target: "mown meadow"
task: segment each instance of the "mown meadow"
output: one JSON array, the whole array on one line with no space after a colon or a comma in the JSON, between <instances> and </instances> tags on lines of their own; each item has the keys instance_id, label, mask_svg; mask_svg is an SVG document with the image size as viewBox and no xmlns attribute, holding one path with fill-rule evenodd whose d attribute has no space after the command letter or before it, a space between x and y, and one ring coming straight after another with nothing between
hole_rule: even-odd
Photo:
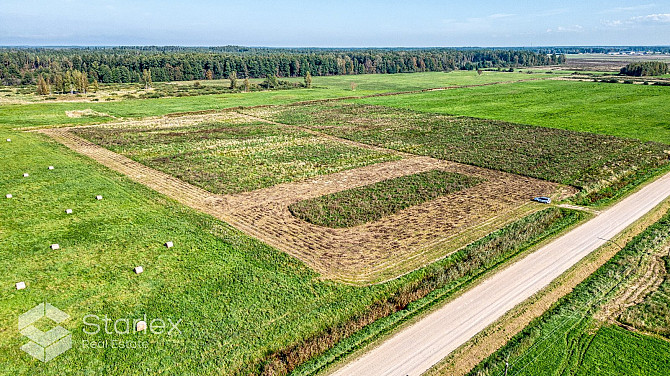
<instances>
[{"instance_id":1,"label":"mown meadow","mask_svg":"<svg viewBox=\"0 0 670 376\"><path fill-rule=\"evenodd\" d=\"M520 219L440 261L384 284L356 287L325 280L297 260L239 232L227 224L176 203L36 133L25 133L12 128L101 123L121 118L136 118L188 111L212 110L244 106L270 105L436 87L533 78L525 73L456 72L390 76L323 77L325 84L314 78L314 88L176 98L132 99L104 102L67 102L0 105L0 198L10 192L14 198L0 200L0 266L4 271L0 283L0 374L136 374L140 373L209 374L313 374L320 371L403 322L433 307L536 245L588 217L584 213L551 207ZM45 300L70 314L71 318L62 325L73 333L74 348L45 365L19 350L27 341L16 329L17 316ZM82 318L87 314L132 319L142 317L181 320L179 335L97 334L84 334ZM179 150L169 150L170 144L189 146L198 142L196 129L189 129L183 135L144 131L120 135L125 147L150 161L152 149L174 158ZM291 140L305 140L304 148L272 154L258 144L259 156L272 162L325 152L328 157L340 152L297 131L286 136ZM229 135L236 132L271 143L278 137L276 128L251 122L237 126L209 124L221 142L230 142ZM121 341L147 344L144 349L83 348L83 339L109 344ZM242 190L263 185L238 180L218 188L221 192ZM205 152L202 162L231 175L241 171L209 161ZM65 111L93 109L93 115L71 118ZM474 88L428 92L461 96ZM379 155L355 153L351 155L363 164ZM19 280L27 283L26 290L14 289ZM144 266L143 274L134 274L134 266ZM383 98L396 106L395 95ZM339 169L342 161L327 159ZM48 248L53 242L60 245L59 251ZM166 249L164 242L172 241L176 246ZM170 168L186 170L187 163ZM214 178L208 188L217 190ZM423 148L418 142L411 150ZM71 216L63 210L73 208Z\"/></svg>"},{"instance_id":2,"label":"mown meadow","mask_svg":"<svg viewBox=\"0 0 670 376\"><path fill-rule=\"evenodd\" d=\"M264 373L279 366L274 355L288 351L303 361L315 354L304 344L337 328L351 328L348 323L360 323L361 317L372 317L369 310L388 305L400 310L413 300L417 290L426 295L444 278L435 273L467 273L469 280L496 265L500 249L507 258L540 239L582 218L567 211L554 211L551 215L524 221L534 231L518 230L527 235L520 244L513 235L507 248L495 248L490 260L482 264L483 256L472 257L477 266L453 257L447 267L435 265L382 285L355 287L323 281L300 262L249 237L221 222L177 204L37 134L16 132L2 129L2 138L12 138L12 143L3 142L0 162L4 167L0 173L3 192L12 193L14 198L0 200L0 263L5 271L0 280L0 326L13 329L18 315L45 300L67 312L72 318L63 325L73 333L74 348L47 364L34 360L19 350L26 341L16 330L9 329L0 333L0 369L7 374L74 374L97 373L124 374L141 372L202 373ZM135 334L85 334L82 319L87 314L129 319L143 317L182 320L180 335L139 337ZM83 348L82 340L139 342L148 344L145 350ZM17 291L13 285L21 280L27 283L27 289ZM133 267L144 266L144 273L135 275ZM171 240L176 246L168 249L162 244ZM56 252L48 247L54 242L61 246ZM298 362L284 365L281 369L292 369ZM73 208L74 214L65 215L66 208ZM96 201L95 195L102 195L104 200ZM392 311L382 310L379 318Z\"/></svg>"},{"instance_id":3,"label":"mown meadow","mask_svg":"<svg viewBox=\"0 0 670 376\"><path fill-rule=\"evenodd\" d=\"M0 265L5 272L0 279L0 327L7 329L0 332L0 369L2 374L133 374L138 373L283 374L329 349L343 355L353 343L363 343L352 335L378 318L395 316L367 330L388 331L393 321L405 319L433 305L435 296L445 298L536 243L585 218L581 214L566 210L550 209L525 218L451 258L380 285L357 287L325 281L297 260L247 236L224 223L184 207L36 133L16 131L12 127L36 126L59 122L98 123L99 117L68 118L63 112L83 104L61 103L2 107L0 177L2 196L10 192L14 198L0 200ZM45 300L72 316L62 325L73 333L73 348L45 365L19 350L28 341L15 329L17 316ZM131 320L143 317L180 320L180 333L172 335L107 334L85 335L82 318L88 314ZM127 108L124 116L162 113L188 108L194 98L178 98L185 101L151 107L161 100L140 100L107 104ZM269 91L232 104L258 103L280 93ZM83 340L108 346L101 348L83 347ZM120 343L147 347L140 349L114 348ZM345 348L332 347L344 338L351 338ZM15 283L23 281L27 284L26 290L16 290ZM144 273L137 275L132 269L143 265ZM52 243L59 243L60 250L50 250ZM208 107L207 97L197 106ZM434 296L428 296L439 287L444 289ZM171 249L163 245L168 241L175 243ZM409 303L425 298L410 309ZM64 214L69 207L74 214Z\"/></svg>"}]
</instances>

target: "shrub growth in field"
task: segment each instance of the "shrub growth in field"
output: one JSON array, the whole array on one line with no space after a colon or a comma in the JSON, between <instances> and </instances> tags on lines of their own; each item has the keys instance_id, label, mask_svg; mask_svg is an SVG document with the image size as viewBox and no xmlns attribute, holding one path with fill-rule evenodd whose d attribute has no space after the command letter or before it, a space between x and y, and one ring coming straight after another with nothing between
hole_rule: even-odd
<instances>
[{"instance_id":1,"label":"shrub growth in field","mask_svg":"<svg viewBox=\"0 0 670 376\"><path fill-rule=\"evenodd\" d=\"M420 204L443 195L468 188L479 183L481 179L456 173L439 170L429 171L400 177L312 199L304 200L289 206L290 213L308 222L327 227L349 227L373 221L397 212L411 206Z\"/></svg>"},{"instance_id":2,"label":"shrub growth in field","mask_svg":"<svg viewBox=\"0 0 670 376\"><path fill-rule=\"evenodd\" d=\"M75 130L78 135L148 166L170 174L178 178L214 193L228 194L254 190L282 183L345 170L394 159L398 157L333 141L298 130L260 122L242 122L232 119L191 125L180 125L177 120L174 126L156 127L151 125L142 127L125 126L83 128Z\"/></svg>"},{"instance_id":3,"label":"shrub growth in field","mask_svg":"<svg viewBox=\"0 0 670 376\"><path fill-rule=\"evenodd\" d=\"M586 204L615 197L632 182L636 182L643 175L668 163L667 145L582 132L540 127L483 119L430 114L378 106L335 103L324 103L315 105L278 107L255 111L274 120L291 124L300 124L337 136L401 151L469 164L542 179L583 188L584 192L579 203Z\"/></svg>"}]
</instances>

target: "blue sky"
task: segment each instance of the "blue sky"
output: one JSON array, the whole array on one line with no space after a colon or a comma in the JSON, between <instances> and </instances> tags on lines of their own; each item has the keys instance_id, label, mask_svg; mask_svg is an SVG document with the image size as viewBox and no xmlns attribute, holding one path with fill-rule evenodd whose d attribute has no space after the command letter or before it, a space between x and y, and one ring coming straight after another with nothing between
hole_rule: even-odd
<instances>
[{"instance_id":1,"label":"blue sky","mask_svg":"<svg viewBox=\"0 0 670 376\"><path fill-rule=\"evenodd\" d=\"M550 45L670 45L670 0L645 2L572 0L554 1L435 1L425 0L385 1L345 0L304 2L291 0L277 1L145 0L0 0L0 45L215 45L352 47L389 46L527 46Z\"/></svg>"}]
</instances>

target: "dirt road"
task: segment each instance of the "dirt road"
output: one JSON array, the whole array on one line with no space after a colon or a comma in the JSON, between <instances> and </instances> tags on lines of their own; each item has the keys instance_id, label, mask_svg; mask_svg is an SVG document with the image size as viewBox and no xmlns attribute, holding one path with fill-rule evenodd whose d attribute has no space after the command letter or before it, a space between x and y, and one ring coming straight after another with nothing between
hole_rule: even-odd
<instances>
[{"instance_id":1,"label":"dirt road","mask_svg":"<svg viewBox=\"0 0 670 376\"><path fill-rule=\"evenodd\" d=\"M333 373L338 376L364 375L369 376L385 375L402 376L420 375L476 334L494 322L506 312L540 290L588 254L604 244L610 239L670 196L670 175L669 173L585 223L498 273L466 293L412 325L402 330L375 348Z\"/></svg>"}]
</instances>

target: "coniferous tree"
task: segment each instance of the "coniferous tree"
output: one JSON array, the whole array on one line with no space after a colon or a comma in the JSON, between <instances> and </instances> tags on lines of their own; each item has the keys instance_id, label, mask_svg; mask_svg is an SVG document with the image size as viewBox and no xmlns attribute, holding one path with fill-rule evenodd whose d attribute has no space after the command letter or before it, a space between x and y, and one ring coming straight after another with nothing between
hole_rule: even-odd
<instances>
[{"instance_id":1,"label":"coniferous tree","mask_svg":"<svg viewBox=\"0 0 670 376\"><path fill-rule=\"evenodd\" d=\"M59 72L54 75L53 79L54 91L62 94L64 91L64 86L63 75Z\"/></svg>"},{"instance_id":2,"label":"coniferous tree","mask_svg":"<svg viewBox=\"0 0 670 376\"><path fill-rule=\"evenodd\" d=\"M81 92L86 93L88 88L88 78L86 73L85 72L81 72L78 76L79 81L78 84L78 90Z\"/></svg>"},{"instance_id":3,"label":"coniferous tree","mask_svg":"<svg viewBox=\"0 0 670 376\"><path fill-rule=\"evenodd\" d=\"M64 91L69 90L70 94L74 94L74 81L72 73L72 71L67 71L64 75Z\"/></svg>"}]
</instances>

